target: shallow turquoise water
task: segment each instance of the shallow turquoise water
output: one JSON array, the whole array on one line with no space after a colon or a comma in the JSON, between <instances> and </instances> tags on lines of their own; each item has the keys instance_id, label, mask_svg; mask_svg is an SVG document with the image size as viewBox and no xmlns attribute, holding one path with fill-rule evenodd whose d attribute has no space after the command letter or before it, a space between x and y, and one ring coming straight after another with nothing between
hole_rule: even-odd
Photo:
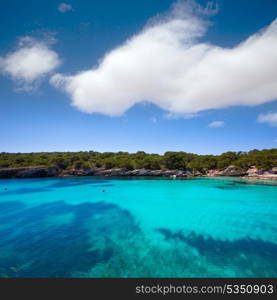
<instances>
[{"instance_id":1,"label":"shallow turquoise water","mask_svg":"<svg viewBox=\"0 0 277 300\"><path fill-rule=\"evenodd\" d=\"M277 277L277 183L247 184L237 179L225 179L203 178L190 180L156 179L121 179L84 177L72 178L0 180L0 277L270 277Z\"/></svg>"}]
</instances>

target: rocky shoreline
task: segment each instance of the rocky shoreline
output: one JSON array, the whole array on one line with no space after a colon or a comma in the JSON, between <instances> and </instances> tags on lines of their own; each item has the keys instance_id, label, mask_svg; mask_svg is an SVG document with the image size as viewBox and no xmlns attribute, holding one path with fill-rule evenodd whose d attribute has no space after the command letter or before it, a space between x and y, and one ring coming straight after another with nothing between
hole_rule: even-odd
<instances>
[{"instance_id":1,"label":"rocky shoreline","mask_svg":"<svg viewBox=\"0 0 277 300\"><path fill-rule=\"evenodd\" d=\"M157 170L137 169L133 170L121 169L89 168L79 169L63 170L55 166L51 167L33 167L11 168L4 168L0 169L0 178L29 178L52 177L77 176L105 176L109 177L118 176L142 176L165 177L169 177L173 178L178 177L239 177L247 179L262 180L277 180L277 167L274 167L268 170L260 170L253 166L247 170L240 170L233 166L230 166L223 170L208 170L204 172L192 172L188 170L184 171L180 170Z\"/></svg>"}]
</instances>

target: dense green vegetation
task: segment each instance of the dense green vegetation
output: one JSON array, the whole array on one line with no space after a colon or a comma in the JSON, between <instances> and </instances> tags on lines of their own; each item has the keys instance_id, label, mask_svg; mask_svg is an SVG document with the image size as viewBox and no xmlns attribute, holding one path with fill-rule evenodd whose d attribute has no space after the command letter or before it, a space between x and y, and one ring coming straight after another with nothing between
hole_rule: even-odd
<instances>
[{"instance_id":1,"label":"dense green vegetation","mask_svg":"<svg viewBox=\"0 0 277 300\"><path fill-rule=\"evenodd\" d=\"M107 152L101 153L93 151L83 152L64 152L20 153L0 153L0 168L11 167L42 166L51 166L56 165L63 169L78 169L88 167L123 168L130 170L142 168L155 170L156 169L183 170L203 171L210 169L224 169L230 165L234 165L241 169L245 169L254 166L264 169L268 169L277 165L277 149L269 149L265 150L254 150L247 152L226 152L220 155L200 155L183 152L167 152L163 155L155 154L148 154L142 151L134 153L122 152Z\"/></svg>"}]
</instances>

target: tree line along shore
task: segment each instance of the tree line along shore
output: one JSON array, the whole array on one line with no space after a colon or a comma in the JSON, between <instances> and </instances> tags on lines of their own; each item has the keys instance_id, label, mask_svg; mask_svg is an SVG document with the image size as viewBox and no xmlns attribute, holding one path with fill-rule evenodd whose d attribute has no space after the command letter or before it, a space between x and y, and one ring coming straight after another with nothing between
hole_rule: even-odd
<instances>
[{"instance_id":1,"label":"tree line along shore","mask_svg":"<svg viewBox=\"0 0 277 300\"><path fill-rule=\"evenodd\" d=\"M247 152L226 152L219 155L201 155L183 152L167 152L162 155L158 154L148 154L143 151L139 151L135 153L121 152L104 152L102 153L94 151L68 152L51 152L29 153L8 153L2 152L0 155L0 178L24 177L69 176L139 176L171 176L176 177L199 176L242 176L265 179L268 178L276 179L277 175L277 149L255 150Z\"/></svg>"}]
</instances>

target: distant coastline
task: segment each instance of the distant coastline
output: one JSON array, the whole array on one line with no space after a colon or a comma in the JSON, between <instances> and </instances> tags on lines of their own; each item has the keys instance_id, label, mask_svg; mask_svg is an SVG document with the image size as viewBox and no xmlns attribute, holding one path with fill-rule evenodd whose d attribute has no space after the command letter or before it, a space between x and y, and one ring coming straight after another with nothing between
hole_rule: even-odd
<instances>
[{"instance_id":1,"label":"distant coastline","mask_svg":"<svg viewBox=\"0 0 277 300\"><path fill-rule=\"evenodd\" d=\"M0 178L23 178L42 177L65 176L145 176L168 177L239 177L252 179L271 180L277 180L277 149L271 149L257 150L255 149L248 152L226 152L219 155L201 155L183 152L166 152L162 155L153 153L149 154L143 151L139 151L135 153L122 152L103 152L103 153L92 151L70 152L52 152L30 153L0 153Z\"/></svg>"},{"instance_id":2,"label":"distant coastline","mask_svg":"<svg viewBox=\"0 0 277 300\"><path fill-rule=\"evenodd\" d=\"M56 166L51 167L33 167L11 168L0 168L0 178L4 179L11 178L32 178L55 177L82 176L116 177L156 177L179 178L211 177L237 177L246 179L261 180L270 180L277 181L277 166L268 170L260 170L255 167L250 168L247 170L238 170L235 166L230 166L223 170L209 170L206 172L195 172L176 170L158 170L136 169L135 170L119 169L92 168L78 169L62 170Z\"/></svg>"}]
</instances>

